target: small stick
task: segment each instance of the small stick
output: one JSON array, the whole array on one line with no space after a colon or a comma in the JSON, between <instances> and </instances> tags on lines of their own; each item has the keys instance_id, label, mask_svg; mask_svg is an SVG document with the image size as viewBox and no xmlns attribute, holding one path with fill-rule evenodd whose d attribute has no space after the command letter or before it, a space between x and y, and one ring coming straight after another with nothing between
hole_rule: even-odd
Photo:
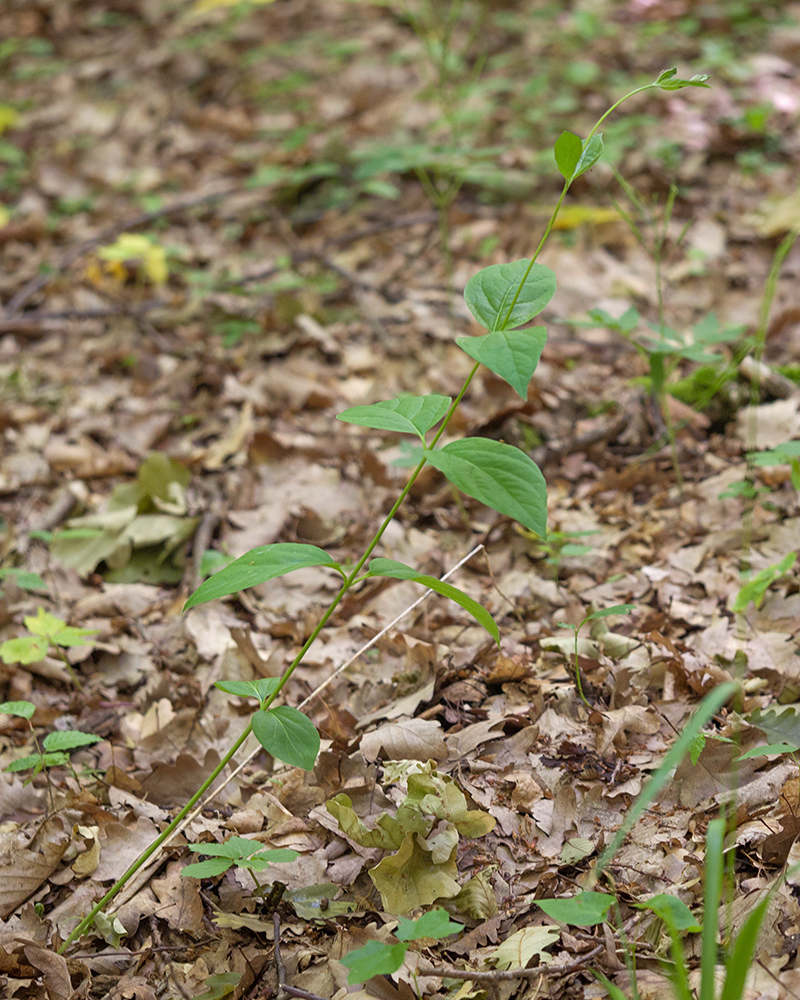
<instances>
[{"instance_id":1,"label":"small stick","mask_svg":"<svg viewBox=\"0 0 800 1000\"><path fill-rule=\"evenodd\" d=\"M585 964L602 953L606 944L601 944L570 964L562 966L540 966L531 969L525 968L506 970L466 970L451 966L436 967L428 963L420 963L417 971L421 975L425 975L487 983L509 981L517 979L532 979L544 976L562 978L582 969Z\"/></svg>"},{"instance_id":2,"label":"small stick","mask_svg":"<svg viewBox=\"0 0 800 1000\"><path fill-rule=\"evenodd\" d=\"M274 953L276 965L278 981L278 999L283 994L294 997L301 998L301 1000L326 1000L323 997L297 988L286 985L285 978L286 975L285 968L282 962L280 951L280 937L281 931L280 918L277 910L273 915L274 936L273 940L274 944Z\"/></svg>"}]
</instances>

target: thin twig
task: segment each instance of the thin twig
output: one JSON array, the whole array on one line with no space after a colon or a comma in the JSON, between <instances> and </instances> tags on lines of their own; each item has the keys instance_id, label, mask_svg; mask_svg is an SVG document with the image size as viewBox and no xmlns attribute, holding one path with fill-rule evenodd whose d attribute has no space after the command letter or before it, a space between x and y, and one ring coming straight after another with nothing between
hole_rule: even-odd
<instances>
[{"instance_id":1,"label":"thin twig","mask_svg":"<svg viewBox=\"0 0 800 1000\"><path fill-rule=\"evenodd\" d=\"M420 975L424 975L486 983L509 981L520 979L532 979L545 976L549 978L562 978L582 969L587 963L602 953L606 944L601 944L570 964L562 966L538 966L532 969L522 968L507 970L466 970L451 966L435 966L426 962L420 963L417 970Z\"/></svg>"},{"instance_id":2,"label":"thin twig","mask_svg":"<svg viewBox=\"0 0 800 1000\"><path fill-rule=\"evenodd\" d=\"M281 959L280 946L281 925L278 911L276 910L273 915L273 924L274 932L273 936L274 952L277 974L279 992L284 989L285 983L285 968Z\"/></svg>"}]
</instances>

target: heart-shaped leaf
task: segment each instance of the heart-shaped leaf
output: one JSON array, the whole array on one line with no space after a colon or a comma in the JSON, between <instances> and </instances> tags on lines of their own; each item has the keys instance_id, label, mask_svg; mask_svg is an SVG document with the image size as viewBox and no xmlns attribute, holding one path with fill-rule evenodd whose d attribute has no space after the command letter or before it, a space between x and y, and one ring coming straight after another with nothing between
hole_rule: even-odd
<instances>
[{"instance_id":1,"label":"heart-shaped leaf","mask_svg":"<svg viewBox=\"0 0 800 1000\"><path fill-rule=\"evenodd\" d=\"M528 322L546 306L556 291L556 276L550 269L542 265L533 264L526 258L509 263L490 266L479 271L467 284L464 295L468 307L477 321L491 332L517 328Z\"/></svg>"},{"instance_id":2,"label":"heart-shaped leaf","mask_svg":"<svg viewBox=\"0 0 800 1000\"><path fill-rule=\"evenodd\" d=\"M604 922L611 907L615 901L614 897L608 894L584 891L569 899L550 899L537 901L537 905L554 920L574 926L591 926Z\"/></svg>"}]
</instances>

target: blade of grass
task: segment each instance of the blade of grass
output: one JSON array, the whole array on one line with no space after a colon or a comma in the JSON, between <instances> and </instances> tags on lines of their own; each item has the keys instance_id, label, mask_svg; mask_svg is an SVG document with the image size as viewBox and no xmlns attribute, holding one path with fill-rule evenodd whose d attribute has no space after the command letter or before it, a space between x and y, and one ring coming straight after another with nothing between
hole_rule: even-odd
<instances>
[{"instance_id":1,"label":"blade of grass","mask_svg":"<svg viewBox=\"0 0 800 1000\"><path fill-rule=\"evenodd\" d=\"M696 736L738 688L734 682L727 682L710 691L700 704L684 730L640 794L614 838L598 860L595 870L595 881L610 863L632 828L669 780L673 770L682 760Z\"/></svg>"},{"instance_id":2,"label":"blade of grass","mask_svg":"<svg viewBox=\"0 0 800 1000\"><path fill-rule=\"evenodd\" d=\"M735 944L726 964L726 976L720 1000L741 1000L744 992L746 978L752 964L762 923L772 896L771 891L754 910L746 920L737 937Z\"/></svg>"},{"instance_id":3,"label":"blade of grass","mask_svg":"<svg viewBox=\"0 0 800 1000\"><path fill-rule=\"evenodd\" d=\"M717 960L718 915L723 883L724 853L723 848L725 825L725 820L720 818L712 821L708 827L706 840L704 905L702 937L700 1000L714 1000L715 988L715 972Z\"/></svg>"}]
</instances>

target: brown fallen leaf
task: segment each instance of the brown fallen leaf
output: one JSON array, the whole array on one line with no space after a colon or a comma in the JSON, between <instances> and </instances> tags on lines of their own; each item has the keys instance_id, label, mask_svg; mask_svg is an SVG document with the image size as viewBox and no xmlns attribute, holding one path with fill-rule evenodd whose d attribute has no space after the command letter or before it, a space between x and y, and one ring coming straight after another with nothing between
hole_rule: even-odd
<instances>
[{"instance_id":1,"label":"brown fallen leaf","mask_svg":"<svg viewBox=\"0 0 800 1000\"><path fill-rule=\"evenodd\" d=\"M6 918L42 884L56 868L70 841L57 822L45 822L29 845L7 852L0 860L0 918Z\"/></svg>"}]
</instances>

